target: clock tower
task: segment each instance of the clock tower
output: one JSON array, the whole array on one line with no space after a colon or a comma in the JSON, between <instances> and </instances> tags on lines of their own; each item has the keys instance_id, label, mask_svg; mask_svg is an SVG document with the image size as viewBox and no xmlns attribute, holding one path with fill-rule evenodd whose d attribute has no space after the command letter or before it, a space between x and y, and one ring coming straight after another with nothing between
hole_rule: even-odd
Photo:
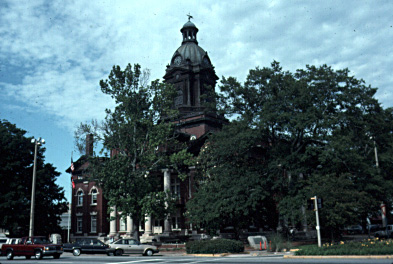
<instances>
[{"instance_id":1,"label":"clock tower","mask_svg":"<svg viewBox=\"0 0 393 264\"><path fill-rule=\"evenodd\" d=\"M180 31L182 34L182 44L175 52L172 57L170 62L167 66L166 73L163 78L166 83L173 84L177 91L177 96L174 102L174 107L179 110L180 116L179 122L180 130L185 133L199 137L211 130L219 130L222 126L222 122L225 122L224 118L211 111L206 108L205 102L214 103L214 98L209 98L209 94L214 91L216 83L218 79L211 61L207 52L198 45L197 37L198 29L190 20L190 15L188 20L183 26Z\"/></svg>"}]
</instances>

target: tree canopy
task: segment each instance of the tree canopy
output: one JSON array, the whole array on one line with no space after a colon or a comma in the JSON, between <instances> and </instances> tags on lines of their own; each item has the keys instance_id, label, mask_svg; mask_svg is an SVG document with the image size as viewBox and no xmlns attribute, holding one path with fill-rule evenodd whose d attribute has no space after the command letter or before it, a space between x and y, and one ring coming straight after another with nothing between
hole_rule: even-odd
<instances>
[{"instance_id":1,"label":"tree canopy","mask_svg":"<svg viewBox=\"0 0 393 264\"><path fill-rule=\"evenodd\" d=\"M0 120L0 212L0 226L5 229L9 230L11 236L24 236L28 235L30 215L32 180L34 157L34 144L31 143L31 137L26 137L26 131L18 128L13 124L5 120ZM67 210L63 187L58 186L55 182L57 178L60 174L52 164L45 163L44 158L45 148L40 147L37 154L35 213L35 220L34 233L38 235L47 235L53 233L59 233L61 230L59 226L61 214Z\"/></svg>"},{"instance_id":2,"label":"tree canopy","mask_svg":"<svg viewBox=\"0 0 393 264\"><path fill-rule=\"evenodd\" d=\"M171 120L177 116L177 111L172 108L176 92L173 86L155 81L148 84L148 71L141 71L141 67L137 64L133 67L129 64L123 71L119 66L113 66L107 80L101 80L100 84L102 92L112 97L116 101L116 106L114 110L107 109L105 121L100 125L81 124L76 134L77 141L81 139L88 133L92 133L102 144L104 149L112 154L110 159L92 159L91 166L92 177L100 182L110 206L114 206L125 216L130 214L136 223L146 214L152 215L163 219L172 209L170 196L163 192L163 188L156 188L163 185L156 174L163 175L162 169L168 168L177 170L180 175L184 175L181 170L192 157L187 153L186 145L178 140L178 135ZM162 205L158 207L152 200Z\"/></svg>"},{"instance_id":3,"label":"tree canopy","mask_svg":"<svg viewBox=\"0 0 393 264\"><path fill-rule=\"evenodd\" d=\"M194 198L209 197L208 213L204 214L199 213L202 208L197 200L190 203L188 208L194 222L206 225L214 218L221 224L235 226L241 223L241 217L259 213L263 208L268 208L267 203L276 203L281 218L295 224L301 222L305 215L301 209L309 198L316 195L324 198L327 208L320 211L322 226L332 233L348 224L365 223L366 217L376 215L381 202L391 203L392 191L390 176L392 169L391 150L393 131L392 108L384 109L374 96L377 90L352 76L348 69L335 70L326 65L318 67L308 65L294 73L283 71L279 63L274 61L270 67L251 69L243 85L235 77L222 78L220 89L217 99L220 111L236 121L231 123L219 133L211 137L206 145L208 149L213 145L216 149L202 153L200 167L204 168L200 185ZM251 154L259 149L260 158L254 163ZM226 202L230 203L232 209L228 210L229 218L219 217L225 215ZM379 166L376 166L374 148L378 148ZM258 201L254 199L253 194L254 190L260 190ZM267 201L265 197L272 197L275 202ZM308 223L313 222L314 218L309 216Z\"/></svg>"}]
</instances>

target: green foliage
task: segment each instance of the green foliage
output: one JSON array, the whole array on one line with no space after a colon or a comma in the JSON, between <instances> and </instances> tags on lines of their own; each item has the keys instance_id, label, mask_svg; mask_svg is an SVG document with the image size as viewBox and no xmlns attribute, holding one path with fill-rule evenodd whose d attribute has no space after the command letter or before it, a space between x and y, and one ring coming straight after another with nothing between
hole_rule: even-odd
<instances>
[{"instance_id":1,"label":"green foliage","mask_svg":"<svg viewBox=\"0 0 393 264\"><path fill-rule=\"evenodd\" d=\"M393 254L392 240L381 240L367 239L369 240L357 241L342 242L336 243L327 243L322 245L322 247L318 247L317 245L313 245L301 246L298 251L295 252L295 255L389 255Z\"/></svg>"},{"instance_id":2,"label":"green foliage","mask_svg":"<svg viewBox=\"0 0 393 264\"><path fill-rule=\"evenodd\" d=\"M292 246L290 242L286 241L281 234L275 234L267 238L268 242L269 240L269 245L268 250L270 250L273 252L280 252L284 250L284 249L288 250L291 249Z\"/></svg>"},{"instance_id":3,"label":"green foliage","mask_svg":"<svg viewBox=\"0 0 393 264\"><path fill-rule=\"evenodd\" d=\"M105 121L101 124L95 121L91 124L82 124L76 132L77 146L87 134L92 134L103 146L101 153L111 153L110 158L92 158L90 165L91 176L98 181L103 189L110 206L116 206L117 210L122 212L124 216L131 214L135 222L139 222L147 213L162 219L171 212L173 201L171 197L165 193L158 191L162 183L158 182L163 169L172 169L179 175L184 174L184 165L189 163L190 156L186 151L186 145L177 140L178 135L172 122L177 116L177 111L171 108L177 92L172 85L161 83L157 80L148 84L149 71L142 71L138 64L132 66L128 64L124 71L118 66L113 66L107 80L101 80L100 84L102 92L112 97L116 104L115 109L107 109Z\"/></svg>"},{"instance_id":4,"label":"green foliage","mask_svg":"<svg viewBox=\"0 0 393 264\"><path fill-rule=\"evenodd\" d=\"M244 251L244 246L242 242L240 241L231 240L227 239L217 239L215 240L204 240L187 242L186 245L186 252L189 254L208 254L229 253L239 253Z\"/></svg>"},{"instance_id":5,"label":"green foliage","mask_svg":"<svg viewBox=\"0 0 393 264\"><path fill-rule=\"evenodd\" d=\"M217 98L219 111L236 120L210 138L199 158L199 185L193 201L188 206L191 221L205 227L219 228L224 225L245 226L254 223L255 219L264 219L263 215L271 216L275 209L268 209L267 204L277 205L281 219L286 219L295 224L305 221L312 224L315 218L311 213L307 216L302 209L306 204L306 200L315 195L324 199L325 207L320 212L322 226L333 239L342 226L349 223L361 223L368 217L378 214L378 206L382 200L389 205L393 200L391 175L393 171L393 165L391 161L393 136L393 120L392 109L383 109L374 96L377 90L352 76L348 69L335 70L325 64L319 67L306 65L306 69L298 70L294 73L283 71L279 63L274 61L270 67L258 68L249 71L246 82L242 84L232 77L222 78L221 91ZM374 147L378 148L379 168L375 164ZM259 200L254 199L251 191L257 191Z\"/></svg>"},{"instance_id":6,"label":"green foliage","mask_svg":"<svg viewBox=\"0 0 393 264\"><path fill-rule=\"evenodd\" d=\"M237 236L242 228L247 228L252 222L261 225L273 225L276 220L268 212L273 210L274 201L269 194L272 183L272 179L268 177L261 177L261 175L267 175L267 171L257 157L262 149L254 145L258 140L257 135L250 129L242 123L235 122L230 125L224 127L221 133L213 134L202 148L198 160L198 173L195 177L197 184L197 190L192 200L187 203L187 216L192 224L202 227L212 234L217 230L229 226L233 227Z\"/></svg>"},{"instance_id":7,"label":"green foliage","mask_svg":"<svg viewBox=\"0 0 393 264\"><path fill-rule=\"evenodd\" d=\"M0 227L9 230L11 236L23 236L28 235L30 214L32 180L34 157L34 144L31 143L31 138L26 137L26 131L18 128L13 124L5 120L0 120L0 212ZM44 154L45 148L39 147L37 155L35 206L35 220L34 233L38 235L48 235L51 233L59 233L61 229L59 228L60 215L67 210L63 187L58 186L55 181L60 174L52 165L44 162Z\"/></svg>"}]
</instances>

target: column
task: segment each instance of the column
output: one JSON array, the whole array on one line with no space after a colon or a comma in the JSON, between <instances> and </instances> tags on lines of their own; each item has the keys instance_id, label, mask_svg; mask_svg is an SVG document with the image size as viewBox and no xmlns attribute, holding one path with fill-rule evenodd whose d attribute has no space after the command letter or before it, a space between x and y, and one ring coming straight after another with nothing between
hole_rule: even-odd
<instances>
[{"instance_id":1,"label":"column","mask_svg":"<svg viewBox=\"0 0 393 264\"><path fill-rule=\"evenodd\" d=\"M117 215L117 211L115 205L113 208L112 206L112 210L110 214L110 219L115 218L114 220L110 220L110 231L109 236L112 237L117 235L116 225Z\"/></svg>"},{"instance_id":2,"label":"column","mask_svg":"<svg viewBox=\"0 0 393 264\"><path fill-rule=\"evenodd\" d=\"M128 215L127 218L127 228L126 235L130 237L132 237L135 230L134 228L133 221L132 217Z\"/></svg>"},{"instance_id":3,"label":"column","mask_svg":"<svg viewBox=\"0 0 393 264\"><path fill-rule=\"evenodd\" d=\"M145 229L144 236L148 236L152 234L152 229L151 216L146 215L145 218Z\"/></svg>"},{"instance_id":4,"label":"column","mask_svg":"<svg viewBox=\"0 0 393 264\"><path fill-rule=\"evenodd\" d=\"M171 178L171 174L169 169L165 169L167 170L164 170L164 192L169 193L170 193L171 189L170 190ZM168 235L172 232L171 228L170 215L168 215L164 221L164 234ZM166 207L168 206L166 203Z\"/></svg>"}]
</instances>

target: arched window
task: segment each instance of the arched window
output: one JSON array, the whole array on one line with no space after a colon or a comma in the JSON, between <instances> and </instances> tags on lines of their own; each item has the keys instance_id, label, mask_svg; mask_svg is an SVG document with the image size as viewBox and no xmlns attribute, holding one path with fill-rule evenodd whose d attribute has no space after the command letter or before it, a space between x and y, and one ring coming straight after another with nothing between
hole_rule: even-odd
<instances>
[{"instance_id":1,"label":"arched window","mask_svg":"<svg viewBox=\"0 0 393 264\"><path fill-rule=\"evenodd\" d=\"M78 206L82 206L83 204L83 198L84 194L82 190L78 190L77 195L77 204Z\"/></svg>"},{"instance_id":2,"label":"arched window","mask_svg":"<svg viewBox=\"0 0 393 264\"><path fill-rule=\"evenodd\" d=\"M97 203L97 195L98 193L97 189L93 187L91 191L91 203L92 205L96 205Z\"/></svg>"}]
</instances>

